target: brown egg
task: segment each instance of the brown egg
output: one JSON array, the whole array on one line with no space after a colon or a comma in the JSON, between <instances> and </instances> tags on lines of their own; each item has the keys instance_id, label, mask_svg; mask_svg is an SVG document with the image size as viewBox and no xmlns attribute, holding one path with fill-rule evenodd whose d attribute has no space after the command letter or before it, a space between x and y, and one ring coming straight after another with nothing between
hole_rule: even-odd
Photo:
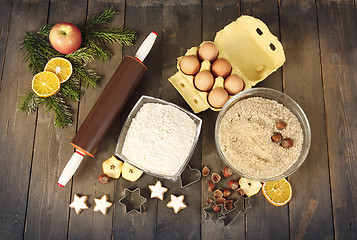
<instances>
[{"instance_id":1,"label":"brown egg","mask_svg":"<svg viewBox=\"0 0 357 240\"><path fill-rule=\"evenodd\" d=\"M231 72L232 67L231 66L229 62L225 59L224 58L220 58L215 61L214 61L212 65L212 69L211 69L214 76L215 77L222 76L220 77L226 78Z\"/></svg>"},{"instance_id":2,"label":"brown egg","mask_svg":"<svg viewBox=\"0 0 357 240\"><path fill-rule=\"evenodd\" d=\"M190 56L185 56L181 59L180 64L180 68L182 72L188 75L194 75L199 72L200 67L200 63L196 57L192 55L188 55Z\"/></svg>"},{"instance_id":3,"label":"brown egg","mask_svg":"<svg viewBox=\"0 0 357 240\"><path fill-rule=\"evenodd\" d=\"M210 71L206 70L200 72L195 76L194 80L194 84L197 89L201 91L207 91L211 89L214 83L214 78Z\"/></svg>"},{"instance_id":4,"label":"brown egg","mask_svg":"<svg viewBox=\"0 0 357 240\"><path fill-rule=\"evenodd\" d=\"M244 89L244 83L243 79L239 76L235 74L231 74L225 79L224 83L224 87L227 92L232 95L236 94L240 92Z\"/></svg>"},{"instance_id":5,"label":"brown egg","mask_svg":"<svg viewBox=\"0 0 357 240\"><path fill-rule=\"evenodd\" d=\"M229 97L227 91L220 87L213 89L208 95L208 101L211 106L215 108L219 108L223 107L223 105L227 102Z\"/></svg>"},{"instance_id":6,"label":"brown egg","mask_svg":"<svg viewBox=\"0 0 357 240\"><path fill-rule=\"evenodd\" d=\"M202 44L199 49L198 52L199 59L202 61L205 60L209 60L207 61L213 62L218 56L218 52L219 52L217 47L216 47L214 43L210 42L205 42L207 43Z\"/></svg>"}]
</instances>

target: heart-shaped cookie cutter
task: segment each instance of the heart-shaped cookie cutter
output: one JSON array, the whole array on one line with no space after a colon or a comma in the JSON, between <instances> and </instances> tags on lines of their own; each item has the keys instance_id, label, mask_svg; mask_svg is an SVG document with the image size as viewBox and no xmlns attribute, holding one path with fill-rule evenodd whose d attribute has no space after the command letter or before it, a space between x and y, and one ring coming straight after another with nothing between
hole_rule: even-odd
<instances>
[{"instance_id":1,"label":"heart-shaped cookie cutter","mask_svg":"<svg viewBox=\"0 0 357 240\"><path fill-rule=\"evenodd\" d=\"M201 171L195 168L191 168L188 164L187 166L184 170L180 176L181 189L182 188L184 188L193 184L197 182L201 179ZM194 172L197 174L192 174Z\"/></svg>"}]
</instances>

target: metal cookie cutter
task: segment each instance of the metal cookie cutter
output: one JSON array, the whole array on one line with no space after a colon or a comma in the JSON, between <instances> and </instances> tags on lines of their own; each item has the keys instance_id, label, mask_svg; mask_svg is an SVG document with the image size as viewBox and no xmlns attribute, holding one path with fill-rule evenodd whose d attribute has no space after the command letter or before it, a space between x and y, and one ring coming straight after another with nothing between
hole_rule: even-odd
<instances>
[{"instance_id":1,"label":"metal cookie cutter","mask_svg":"<svg viewBox=\"0 0 357 240\"><path fill-rule=\"evenodd\" d=\"M247 198L241 197L239 197L237 201L234 202L234 208L226 213L222 216L218 218L223 219L224 225L226 227L230 225L238 216L241 213L246 213L246 211L252 207L249 200L250 200L250 197L245 197ZM245 203L247 204L244 204ZM248 206L245 206L246 205Z\"/></svg>"},{"instance_id":2,"label":"metal cookie cutter","mask_svg":"<svg viewBox=\"0 0 357 240\"><path fill-rule=\"evenodd\" d=\"M181 187L182 188L184 188L197 182L201 179L201 174L200 170L199 170L195 168L191 168L188 164L187 166L182 173L180 177Z\"/></svg>"},{"instance_id":3,"label":"metal cookie cutter","mask_svg":"<svg viewBox=\"0 0 357 240\"><path fill-rule=\"evenodd\" d=\"M140 194L140 188L137 188L133 190L130 190L126 188L125 187L124 192L125 196L119 200L119 203L123 204L125 206L127 215L133 211L137 211L135 212L141 213L143 212L142 205L148 200Z\"/></svg>"},{"instance_id":4,"label":"metal cookie cutter","mask_svg":"<svg viewBox=\"0 0 357 240\"><path fill-rule=\"evenodd\" d=\"M210 220L214 223L216 224L218 220L225 216L224 215L222 212L223 206L222 204L217 204L213 202L211 202L209 206L203 209L205 213L205 219L206 221ZM213 209L214 206L216 206L220 207L220 211L216 212Z\"/></svg>"}]
</instances>

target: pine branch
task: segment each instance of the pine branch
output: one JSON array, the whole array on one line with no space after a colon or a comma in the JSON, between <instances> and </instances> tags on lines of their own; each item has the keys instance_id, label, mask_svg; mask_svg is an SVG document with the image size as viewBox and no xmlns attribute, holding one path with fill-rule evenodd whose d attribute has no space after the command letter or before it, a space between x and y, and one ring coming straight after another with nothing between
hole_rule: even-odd
<instances>
[{"instance_id":1,"label":"pine branch","mask_svg":"<svg viewBox=\"0 0 357 240\"><path fill-rule=\"evenodd\" d=\"M20 99L19 110L23 111L26 114L28 114L32 112L35 112L40 105L44 102L44 98L42 98L36 95L33 91L29 91L27 94Z\"/></svg>"},{"instance_id":2,"label":"pine branch","mask_svg":"<svg viewBox=\"0 0 357 240\"><path fill-rule=\"evenodd\" d=\"M69 59L70 61L75 62L80 64L84 62L90 62L95 60L95 56L97 55L95 49L90 48L86 47L82 47L74 52L66 55L65 57Z\"/></svg>"},{"instance_id":3,"label":"pine branch","mask_svg":"<svg viewBox=\"0 0 357 240\"><path fill-rule=\"evenodd\" d=\"M100 60L105 61L109 59L112 55L110 51L103 47L99 44L95 42L96 41L90 39L90 40L87 41L87 45L92 49L94 50L96 55Z\"/></svg>"},{"instance_id":4,"label":"pine branch","mask_svg":"<svg viewBox=\"0 0 357 240\"><path fill-rule=\"evenodd\" d=\"M45 98L45 110L54 114L54 125L63 128L69 126L73 124L71 108L67 105L66 104L63 98L60 94L56 94L56 95Z\"/></svg>"},{"instance_id":5,"label":"pine branch","mask_svg":"<svg viewBox=\"0 0 357 240\"><path fill-rule=\"evenodd\" d=\"M34 75L42 71L49 60L54 57L63 57L64 55L58 52L54 49L52 47L49 43L37 35L30 33L26 33L25 37L23 41L20 45L21 49L25 51L24 56L24 61L27 62L29 61L29 68Z\"/></svg>"},{"instance_id":6,"label":"pine branch","mask_svg":"<svg viewBox=\"0 0 357 240\"><path fill-rule=\"evenodd\" d=\"M110 22L114 17L117 12L111 7L103 12L102 14L93 16L91 20L89 21L87 25L88 27L92 27L97 25Z\"/></svg>"},{"instance_id":7,"label":"pine branch","mask_svg":"<svg viewBox=\"0 0 357 240\"><path fill-rule=\"evenodd\" d=\"M77 85L73 83L72 77L64 83L61 84L61 90L60 90L64 97L72 101L79 101L80 99L80 97L84 92L79 89Z\"/></svg>"},{"instance_id":8,"label":"pine branch","mask_svg":"<svg viewBox=\"0 0 357 240\"><path fill-rule=\"evenodd\" d=\"M111 28L108 28L104 29L99 29L90 31L89 34L100 39L102 41L110 43L118 43L122 45L125 45L129 46L133 45L133 41L136 39L136 35L135 31L128 29L122 28L124 29Z\"/></svg>"},{"instance_id":9,"label":"pine branch","mask_svg":"<svg viewBox=\"0 0 357 240\"><path fill-rule=\"evenodd\" d=\"M38 34L40 34L44 36L47 36L48 37L51 30L54 25L49 25L45 24L47 25L43 25L38 32Z\"/></svg>"},{"instance_id":10,"label":"pine branch","mask_svg":"<svg viewBox=\"0 0 357 240\"><path fill-rule=\"evenodd\" d=\"M86 88L91 87L93 88L96 87L100 78L92 69L86 69L84 64L83 66L78 66L73 68L73 74L72 72L73 77L81 80L81 85L84 85Z\"/></svg>"}]
</instances>

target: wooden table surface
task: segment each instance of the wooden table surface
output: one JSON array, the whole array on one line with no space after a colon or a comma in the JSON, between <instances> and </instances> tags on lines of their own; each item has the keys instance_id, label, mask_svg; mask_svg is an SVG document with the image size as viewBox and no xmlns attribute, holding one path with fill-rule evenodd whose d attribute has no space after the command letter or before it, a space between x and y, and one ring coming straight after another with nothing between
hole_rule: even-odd
<instances>
[{"instance_id":1,"label":"wooden table surface","mask_svg":"<svg viewBox=\"0 0 357 240\"><path fill-rule=\"evenodd\" d=\"M356 6L355 1L269 0L220 0L148 1L130 0L126 1L86 0L67 1L53 0L16 1L0 0L0 182L0 239L290 239L357 239L357 88L357 55ZM154 184L157 178L144 174L139 181L132 183L120 178L102 186L96 179L102 173L101 163L113 154L122 124L135 102L144 94L170 101L192 111L167 79L176 72L176 58L183 55L188 48L199 45L203 40L213 40L216 32L243 14L260 18L281 41L286 55L286 61L283 66L258 85L283 91L294 99L303 108L310 122L312 133L312 143L309 156L299 170L288 178L293 188L293 196L290 203L282 207L275 207L266 201L261 192L249 200L252 206L245 214L240 214L229 227L224 227L221 221L216 224L206 220L203 210L208 195L206 178L182 190L179 182L163 180L163 185L170 189L163 200L150 199L148 185ZM118 27L123 26L136 30L139 36L134 47L110 46L114 54L110 61L104 63L99 61L89 64L102 76L101 87L87 90L79 103L70 102L74 116L74 125L65 129L56 128L53 124L53 117L42 108L27 116L18 109L19 98L30 84L32 77L19 46L20 41L28 31L37 31L42 25L70 21L76 24L83 23L95 14L102 12L110 6L119 11L112 25ZM95 158L85 158L71 182L63 189L56 185L59 176L74 150L69 143L122 59L123 55L133 55L144 38L152 30L158 32L158 40L145 62L149 70L105 140ZM209 110L198 114L203 121L202 133L189 166L200 169L205 165L218 173L224 166L217 154L214 142L214 126L217 113ZM138 187L142 190L142 196L148 198L142 214L137 213L125 214L125 208L117 202L123 196L125 188L134 189ZM87 195L90 208L78 215L68 207L75 194ZM177 214L165 206L169 200L169 194L184 195L188 207ZM94 198L107 194L114 205L106 215L93 211Z\"/></svg>"}]
</instances>

